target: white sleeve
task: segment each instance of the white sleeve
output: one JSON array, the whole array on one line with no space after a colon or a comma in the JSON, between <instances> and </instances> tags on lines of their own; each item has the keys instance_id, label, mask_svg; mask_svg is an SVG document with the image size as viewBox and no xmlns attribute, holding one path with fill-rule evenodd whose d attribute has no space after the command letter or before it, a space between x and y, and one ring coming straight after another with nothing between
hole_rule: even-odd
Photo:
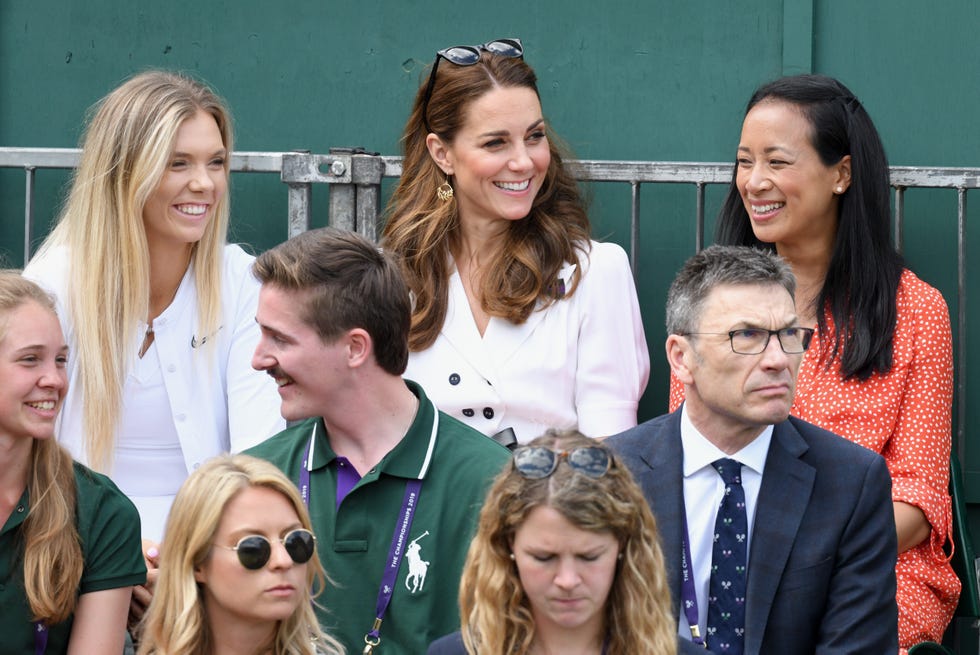
<instances>
[{"instance_id":1,"label":"white sleeve","mask_svg":"<svg viewBox=\"0 0 980 655\"><path fill-rule=\"evenodd\" d=\"M232 289L236 299L230 327L233 331L225 370L227 390L228 421L231 453L240 452L257 444L285 429L286 424L281 415L281 402L274 380L264 372L254 370L250 364L261 333L255 320L260 284L251 273L251 257L236 247L237 253L226 252L226 257L247 257L247 266L238 265L226 267L226 271L233 271L237 279L226 281L226 288Z\"/></svg>"},{"instance_id":2,"label":"white sleeve","mask_svg":"<svg viewBox=\"0 0 980 655\"><path fill-rule=\"evenodd\" d=\"M582 306L578 338L575 400L579 430L589 436L598 437L611 435L636 425L638 402L647 384L649 373L649 356L635 286L626 253L617 244L593 242L585 273L575 294Z\"/></svg>"}]
</instances>

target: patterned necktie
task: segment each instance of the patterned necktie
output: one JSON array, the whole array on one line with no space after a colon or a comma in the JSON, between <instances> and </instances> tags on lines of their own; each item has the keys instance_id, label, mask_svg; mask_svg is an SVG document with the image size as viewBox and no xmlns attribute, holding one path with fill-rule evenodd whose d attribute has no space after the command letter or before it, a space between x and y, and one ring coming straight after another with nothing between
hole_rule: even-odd
<instances>
[{"instance_id":1,"label":"patterned necktie","mask_svg":"<svg viewBox=\"0 0 980 655\"><path fill-rule=\"evenodd\" d=\"M745 622L747 521L744 491L741 482L741 464L735 460L724 458L711 463L725 482L725 489L716 519L709 590L706 638L708 648L715 653L741 655L744 648L744 628Z\"/></svg>"}]
</instances>

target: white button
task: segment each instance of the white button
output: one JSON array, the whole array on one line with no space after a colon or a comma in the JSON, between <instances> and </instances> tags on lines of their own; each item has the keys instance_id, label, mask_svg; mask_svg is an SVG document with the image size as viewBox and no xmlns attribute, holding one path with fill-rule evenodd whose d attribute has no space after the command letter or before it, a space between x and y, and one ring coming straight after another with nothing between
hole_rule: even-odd
<instances>
[{"instance_id":1,"label":"white button","mask_svg":"<svg viewBox=\"0 0 980 655\"><path fill-rule=\"evenodd\" d=\"M186 419L186 415L182 413L175 415L176 420L180 422L182 422Z\"/></svg>"},{"instance_id":2,"label":"white button","mask_svg":"<svg viewBox=\"0 0 980 655\"><path fill-rule=\"evenodd\" d=\"M193 469L195 469L195 470L199 468L200 464L199 462L195 462L193 465Z\"/></svg>"},{"instance_id":3,"label":"white button","mask_svg":"<svg viewBox=\"0 0 980 655\"><path fill-rule=\"evenodd\" d=\"M174 364L170 364L167 368L168 372L170 372L172 373L176 371L176 367Z\"/></svg>"}]
</instances>

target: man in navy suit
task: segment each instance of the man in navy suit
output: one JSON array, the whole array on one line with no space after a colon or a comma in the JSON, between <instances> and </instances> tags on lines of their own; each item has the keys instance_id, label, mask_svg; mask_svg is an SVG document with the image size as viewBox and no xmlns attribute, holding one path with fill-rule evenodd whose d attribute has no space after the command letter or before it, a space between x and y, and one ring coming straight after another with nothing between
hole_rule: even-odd
<instances>
[{"instance_id":1,"label":"man in navy suit","mask_svg":"<svg viewBox=\"0 0 980 655\"><path fill-rule=\"evenodd\" d=\"M715 522L722 499L731 489L711 464L725 458L740 467L748 532L743 604L744 626L737 626L739 644L724 645L725 652L781 655L824 653L894 654L898 651L895 567L897 548L888 470L880 455L789 415L802 356L813 330L800 326L794 303L795 281L787 264L774 254L751 248L713 246L690 258L675 278L668 296L666 353L673 373L685 385L685 401L681 408L606 440L637 478L658 520L671 586L677 604L680 635L697 643L716 628L708 624L709 604L721 602L709 588L718 529Z\"/></svg>"}]
</instances>

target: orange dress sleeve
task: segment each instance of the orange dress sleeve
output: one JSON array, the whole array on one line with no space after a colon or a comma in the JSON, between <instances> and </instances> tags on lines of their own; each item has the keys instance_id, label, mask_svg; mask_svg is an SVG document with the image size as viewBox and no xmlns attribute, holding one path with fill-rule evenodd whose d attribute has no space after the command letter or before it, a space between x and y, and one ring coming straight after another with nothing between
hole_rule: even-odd
<instances>
[{"instance_id":1,"label":"orange dress sleeve","mask_svg":"<svg viewBox=\"0 0 980 655\"><path fill-rule=\"evenodd\" d=\"M685 390L683 385L671 370L670 376L669 399L669 411L672 412L679 408L685 398Z\"/></svg>"},{"instance_id":2,"label":"orange dress sleeve","mask_svg":"<svg viewBox=\"0 0 980 655\"><path fill-rule=\"evenodd\" d=\"M948 308L940 293L907 270L902 275L897 297L897 320L893 343L893 366L886 375L875 374L865 381L843 380L836 361L826 366L826 344L834 335L822 341L816 336L802 362L792 414L847 438L883 455L893 480L893 499L921 508L931 526L930 538L899 556L897 566L900 644L905 648L924 639L939 641L956 605L961 586L943 550L952 528L948 478L951 439L951 408L953 388L952 349ZM827 315L828 327L833 330L831 319Z\"/></svg>"}]
</instances>

